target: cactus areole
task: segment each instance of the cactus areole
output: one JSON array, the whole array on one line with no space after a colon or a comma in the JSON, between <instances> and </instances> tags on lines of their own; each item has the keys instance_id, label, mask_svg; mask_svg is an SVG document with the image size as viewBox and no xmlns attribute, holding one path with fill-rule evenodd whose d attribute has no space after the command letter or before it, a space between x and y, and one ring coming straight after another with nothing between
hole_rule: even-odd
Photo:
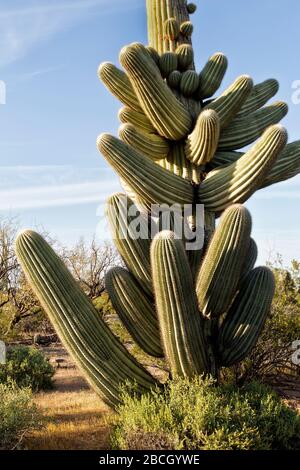
<instances>
[{"instance_id":1,"label":"cactus areole","mask_svg":"<svg viewBox=\"0 0 300 470\"><path fill-rule=\"evenodd\" d=\"M115 309L124 325L141 349L153 357L165 357L172 377L177 375L191 377L197 374L211 374L216 377L222 367L231 366L244 359L255 345L270 309L274 291L274 279L270 270L264 267L256 267L257 247L251 236L251 216L243 204L257 190L295 176L300 171L300 142L287 144L287 131L278 123L287 114L287 105L279 101L267 103L278 92L278 82L272 78L256 85L248 75L239 76L223 93L217 94L228 65L227 57L218 52L211 56L200 71L195 70L192 42L193 25L190 18L197 6L184 0L146 0L148 23L149 45L134 43L122 48L120 55L121 68L106 62L99 67L99 78L121 102L119 138L102 133L97 140L98 149L120 177L124 192L112 195L107 204L107 215L115 243L126 266L113 268L106 274L106 287ZM120 400L120 385L126 381L134 381L140 394L159 383L126 349L112 333L83 293L62 262L41 236L26 230L17 239L16 250L27 277L64 343L93 387L109 405L116 406ZM163 209L153 216L153 206ZM202 218L197 217L199 205L202 209ZM241 151L251 143L250 151ZM197 246L200 232L204 236ZM170 226L163 226L166 218ZM184 230L178 235L178 227Z\"/></svg>"}]
</instances>

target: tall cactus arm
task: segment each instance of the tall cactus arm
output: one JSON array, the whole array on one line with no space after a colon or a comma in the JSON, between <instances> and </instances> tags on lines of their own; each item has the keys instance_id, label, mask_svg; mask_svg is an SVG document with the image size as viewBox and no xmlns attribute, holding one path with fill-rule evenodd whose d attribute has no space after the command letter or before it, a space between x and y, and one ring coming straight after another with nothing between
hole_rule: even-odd
<instances>
[{"instance_id":1,"label":"tall cactus arm","mask_svg":"<svg viewBox=\"0 0 300 470\"><path fill-rule=\"evenodd\" d=\"M159 160L166 157L169 153L170 147L169 141L162 137L156 134L145 133L144 131L141 131L136 127L131 124L123 124L119 130L119 137L126 143L144 155L147 156L153 160Z\"/></svg>"},{"instance_id":2,"label":"tall cactus arm","mask_svg":"<svg viewBox=\"0 0 300 470\"><path fill-rule=\"evenodd\" d=\"M212 97L220 87L228 66L228 61L225 55L221 53L215 53L208 61L203 69L200 73L199 78L199 87L197 91L197 95L203 100Z\"/></svg>"},{"instance_id":3,"label":"tall cactus arm","mask_svg":"<svg viewBox=\"0 0 300 470\"><path fill-rule=\"evenodd\" d=\"M250 242L251 224L251 216L247 209L240 205L233 205L224 212L213 236L201 266L196 283L196 289L200 311L209 318L216 318L221 316L228 308L232 301L237 288L247 252Z\"/></svg>"},{"instance_id":4,"label":"tall cactus arm","mask_svg":"<svg viewBox=\"0 0 300 470\"><path fill-rule=\"evenodd\" d=\"M122 322L138 345L148 354L155 357L163 357L163 352L160 341L160 335L158 322L153 303L149 299L141 289L131 274L126 270L117 266L108 271L105 278L105 285L113 306Z\"/></svg>"},{"instance_id":5,"label":"tall cactus arm","mask_svg":"<svg viewBox=\"0 0 300 470\"><path fill-rule=\"evenodd\" d=\"M276 161L265 178L259 189L287 180L294 177L300 173L300 141L296 141L286 145L283 151L278 156ZM212 160L209 164L209 169L215 169L236 162L245 154L242 152L227 152L217 152Z\"/></svg>"},{"instance_id":6,"label":"tall cactus arm","mask_svg":"<svg viewBox=\"0 0 300 470\"><path fill-rule=\"evenodd\" d=\"M193 132L188 136L185 149L186 157L195 164L200 165L204 165L212 159L216 151L218 144L220 133L220 121L217 113L212 110L208 110L201 113L199 116Z\"/></svg>"},{"instance_id":7,"label":"tall cactus arm","mask_svg":"<svg viewBox=\"0 0 300 470\"><path fill-rule=\"evenodd\" d=\"M220 119L220 123L221 129L226 128L234 118L239 111L251 92L253 85L253 80L248 76L244 75L239 78L217 98L211 103L204 108L207 109L212 109L218 113Z\"/></svg>"},{"instance_id":8,"label":"tall cactus arm","mask_svg":"<svg viewBox=\"0 0 300 470\"><path fill-rule=\"evenodd\" d=\"M288 144L283 151L279 156L276 162L268 174L261 187L263 188L279 182L281 182L294 177L295 176L300 173L300 141L295 141L295 142Z\"/></svg>"},{"instance_id":9,"label":"tall cactus arm","mask_svg":"<svg viewBox=\"0 0 300 470\"><path fill-rule=\"evenodd\" d=\"M186 35L180 26L188 21L189 21L189 13L187 2L184 0L146 0L148 23L148 31L149 45L155 49L161 54L168 51L175 51L177 45L184 43L190 44L190 34Z\"/></svg>"},{"instance_id":10,"label":"tall cactus arm","mask_svg":"<svg viewBox=\"0 0 300 470\"><path fill-rule=\"evenodd\" d=\"M285 146L287 141L287 132L281 125L275 125L267 129L260 140L242 157L230 165L212 171L200 186L199 191L199 201L204 204L207 210L213 211L219 213L231 204L236 203L243 203L260 187L276 160L278 156Z\"/></svg>"},{"instance_id":11,"label":"tall cactus arm","mask_svg":"<svg viewBox=\"0 0 300 470\"><path fill-rule=\"evenodd\" d=\"M218 150L234 150L242 148L252 143L259 138L268 127L278 123L285 117L288 112L288 107L286 103L280 101L254 112L244 117L234 119L228 127L221 133L218 148Z\"/></svg>"},{"instance_id":12,"label":"tall cactus arm","mask_svg":"<svg viewBox=\"0 0 300 470\"><path fill-rule=\"evenodd\" d=\"M139 104L138 99L131 84L129 79L126 74L111 63L107 62L103 62L99 67L98 72L99 79L103 82L110 92L124 104L129 107L138 112L142 111L141 107Z\"/></svg>"},{"instance_id":13,"label":"tall cactus arm","mask_svg":"<svg viewBox=\"0 0 300 470\"><path fill-rule=\"evenodd\" d=\"M249 353L255 345L257 341L266 319L269 312L274 294L275 286L274 277L272 273L268 268L260 267L250 272L246 277L243 282L239 292L230 309L221 328L219 341L220 349L220 359L223 366L231 366L243 360Z\"/></svg>"},{"instance_id":14,"label":"tall cactus arm","mask_svg":"<svg viewBox=\"0 0 300 470\"><path fill-rule=\"evenodd\" d=\"M151 236L148 224L148 218L138 213L138 210L133 204L129 197L121 193L116 193L108 199L106 206L106 212L113 238L115 244L126 265L145 292L150 298L152 295L152 287L150 257L150 242Z\"/></svg>"},{"instance_id":15,"label":"tall cactus arm","mask_svg":"<svg viewBox=\"0 0 300 470\"><path fill-rule=\"evenodd\" d=\"M193 203L194 194L192 185L186 180L166 170L139 153L120 140L108 134L102 134L98 139L97 143L99 150L119 175L141 199L150 204L179 204L181 205Z\"/></svg>"},{"instance_id":16,"label":"tall cactus arm","mask_svg":"<svg viewBox=\"0 0 300 470\"><path fill-rule=\"evenodd\" d=\"M174 233L167 231L162 231L154 238L151 248L151 258L154 289L158 316L161 332L161 337L166 356L169 362L172 374L190 377L196 374L207 372L207 349L203 332L203 320L198 310L191 272L182 241L174 239Z\"/></svg>"},{"instance_id":17,"label":"tall cactus arm","mask_svg":"<svg viewBox=\"0 0 300 470\"><path fill-rule=\"evenodd\" d=\"M96 392L111 406L116 406L119 402L119 387L123 382L135 380L138 386L139 392L148 391L156 382L144 368L140 366L125 348L117 339L103 321L89 300L82 291L63 263L43 238L35 232L25 231L18 238L16 242L16 253L31 286L48 315L65 346L74 358Z\"/></svg>"},{"instance_id":18,"label":"tall cactus arm","mask_svg":"<svg viewBox=\"0 0 300 470\"><path fill-rule=\"evenodd\" d=\"M131 45L123 48L120 54L120 61L127 72L140 104L148 118L161 136L173 140L178 140L185 137L192 127L192 118L187 109L179 102L163 79L157 66L145 47L141 44L135 43Z\"/></svg>"},{"instance_id":19,"label":"tall cactus arm","mask_svg":"<svg viewBox=\"0 0 300 470\"><path fill-rule=\"evenodd\" d=\"M258 84L253 87L252 91L239 113L238 116L239 117L245 116L259 109L263 106L274 96L275 96L279 89L279 84L277 80L273 79L268 79L263 82Z\"/></svg>"}]
</instances>

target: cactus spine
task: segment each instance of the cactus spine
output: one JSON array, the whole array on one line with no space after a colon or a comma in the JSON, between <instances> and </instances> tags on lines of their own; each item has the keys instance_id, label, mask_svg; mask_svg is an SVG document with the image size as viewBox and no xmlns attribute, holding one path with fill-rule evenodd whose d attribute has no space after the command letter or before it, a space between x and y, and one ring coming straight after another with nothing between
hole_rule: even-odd
<instances>
[{"instance_id":1,"label":"cactus spine","mask_svg":"<svg viewBox=\"0 0 300 470\"><path fill-rule=\"evenodd\" d=\"M256 190L295 176L300 170L300 141L287 144L287 131L278 123L287 113L287 104L280 102L265 106L278 90L278 81L271 79L255 85L250 77L243 74L221 94L217 94L229 63L222 53L214 53L199 73L195 69L192 41L193 26L189 16L197 10L195 5L184 0L146 0L149 46L135 43L121 49L120 61L124 71L106 62L99 67L99 77L124 106L119 113L121 124L120 139L104 133L97 140L99 150L119 175L127 195L119 194L110 197L107 213L115 242L127 268L113 268L107 273L106 285L114 306L126 328L141 348L155 357L165 355L172 375L190 376L203 373L218 376L219 368L240 362L255 345L269 311L274 291L274 275L266 268L254 268L257 256L257 247L251 236L251 216L242 205ZM156 380L134 360L99 317L63 264L43 239L32 231L19 235L16 245L17 254L31 284L67 347L99 394L112 406L119 402L119 385L128 379L136 382L138 391L142 394L156 384ZM161 204L164 215L176 211L170 218L175 228L177 216L182 227L188 226L194 237L203 223L196 218L198 203L204 204L204 243L193 250L186 234L179 241L173 231L164 231L159 217L158 232L153 240L149 238L149 224L153 217L151 204ZM136 219L124 206L140 210L139 231L147 237L136 237ZM237 151L249 143L254 145L245 153ZM188 203L192 209L188 216L183 210ZM216 229L215 222L220 215L222 219Z\"/></svg>"}]
</instances>

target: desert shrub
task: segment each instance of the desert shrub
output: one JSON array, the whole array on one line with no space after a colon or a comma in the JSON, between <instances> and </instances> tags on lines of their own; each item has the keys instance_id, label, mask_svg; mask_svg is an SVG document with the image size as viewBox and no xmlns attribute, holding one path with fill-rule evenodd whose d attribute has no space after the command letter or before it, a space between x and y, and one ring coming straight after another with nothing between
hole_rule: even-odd
<instances>
[{"instance_id":1,"label":"desert shrub","mask_svg":"<svg viewBox=\"0 0 300 470\"><path fill-rule=\"evenodd\" d=\"M31 390L28 388L19 388L13 383L7 384L0 384L0 450L18 448L22 445L22 440L26 433L41 426L41 421L39 413L36 406L32 403Z\"/></svg>"},{"instance_id":2,"label":"desert shrub","mask_svg":"<svg viewBox=\"0 0 300 470\"><path fill-rule=\"evenodd\" d=\"M183 379L177 379L168 383L164 388L155 390L151 393L138 397L130 391L123 393L123 401L116 419L112 436L112 444L115 449L159 449L180 450L184 449L215 450L255 450L300 449L300 416L293 410L286 406L276 394L267 387L256 383L248 384L239 389L231 385L216 386L212 380L199 378L191 380Z\"/></svg>"},{"instance_id":3,"label":"desert shrub","mask_svg":"<svg viewBox=\"0 0 300 470\"><path fill-rule=\"evenodd\" d=\"M7 359L5 365L0 365L0 383L7 383L11 381L15 382L20 387L28 387L35 391L43 389L51 388L52 384L52 378L54 373L54 369L42 353L38 350L32 347L19 346L11 349L7 352Z\"/></svg>"}]
</instances>

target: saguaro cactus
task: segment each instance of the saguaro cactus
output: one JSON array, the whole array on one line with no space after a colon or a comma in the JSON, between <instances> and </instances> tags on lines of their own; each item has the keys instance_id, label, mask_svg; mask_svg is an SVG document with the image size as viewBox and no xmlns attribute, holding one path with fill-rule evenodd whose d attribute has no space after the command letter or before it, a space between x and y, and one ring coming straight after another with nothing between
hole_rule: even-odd
<instances>
[{"instance_id":1,"label":"saguaro cactus","mask_svg":"<svg viewBox=\"0 0 300 470\"><path fill-rule=\"evenodd\" d=\"M221 367L230 366L243 359L255 345L270 308L274 291L274 275L266 268L254 268L258 249L251 235L251 215L242 205L255 191L294 176L300 171L300 142L287 144L287 131L278 123L287 114L287 104L280 102L265 106L278 90L278 81L271 79L255 85L249 76L241 75L220 95L215 96L228 66L227 58L221 52L211 56L200 72L196 72L191 38L194 29L189 16L196 11L196 6L183 0L146 0L149 36L149 46L135 43L123 48L120 55L122 70L110 63L103 63L99 69L99 77L107 87L124 105L119 114L121 125L119 138L103 133L97 140L98 149L119 175L126 194L117 193L108 200L107 213L115 242L127 268L114 267L107 273L106 286L113 304L122 321L134 339L145 352L155 357L165 356L172 376L179 375L212 374L217 377ZM33 232L26 231L17 238L16 250L27 277L65 344L97 391L109 404L114 405L119 401L118 386L126 380L134 380L140 393L150 389L157 382L129 353L116 339L85 297L62 263L43 239ZM196 214L197 204L204 204L204 245L193 250L185 234L180 241L175 234L176 221L196 234L200 224ZM176 209L170 220L169 230L162 230L161 217L153 221L152 204L163 205L164 215L172 204ZM139 237L134 236L136 231L134 210L138 212ZM254 145L246 152L237 151L250 143ZM189 204L192 210L188 217L183 209ZM156 227L155 237L149 226ZM215 222L219 216L221 220L215 229Z\"/></svg>"}]
</instances>

